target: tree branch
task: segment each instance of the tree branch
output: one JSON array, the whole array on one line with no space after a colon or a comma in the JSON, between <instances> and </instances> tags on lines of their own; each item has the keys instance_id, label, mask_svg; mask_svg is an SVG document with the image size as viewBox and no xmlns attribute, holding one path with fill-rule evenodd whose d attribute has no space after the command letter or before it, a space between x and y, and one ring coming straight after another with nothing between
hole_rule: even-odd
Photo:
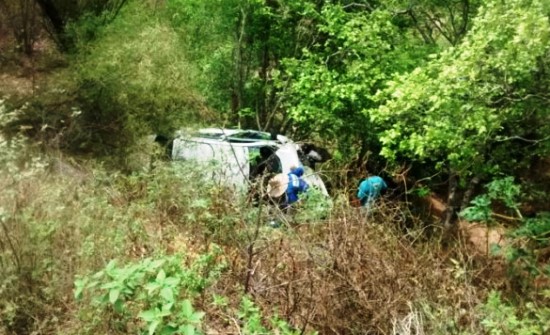
<instances>
[{"instance_id":1,"label":"tree branch","mask_svg":"<svg viewBox=\"0 0 550 335\"><path fill-rule=\"evenodd\" d=\"M434 17L430 16L430 14L426 12L423 12L424 15L429 19L432 24L441 34L447 41L453 45L454 45L454 43L453 39L449 36L447 32L446 33L442 27L441 28L441 23L439 19Z\"/></svg>"},{"instance_id":2,"label":"tree branch","mask_svg":"<svg viewBox=\"0 0 550 335\"><path fill-rule=\"evenodd\" d=\"M429 44L433 44L436 42L435 41L431 35L426 34L422 28L421 28L419 23L417 19L412 10L408 10L407 12L413 21L417 30L418 30L425 42L425 43Z\"/></svg>"},{"instance_id":3,"label":"tree branch","mask_svg":"<svg viewBox=\"0 0 550 335\"><path fill-rule=\"evenodd\" d=\"M470 8L469 4L469 0L464 0L464 2L462 14L462 26L460 30L460 34L463 35L466 31L469 19L469 8Z\"/></svg>"},{"instance_id":4,"label":"tree branch","mask_svg":"<svg viewBox=\"0 0 550 335\"><path fill-rule=\"evenodd\" d=\"M544 138L536 140L532 139L528 139L518 136L512 136L510 137L509 137L497 140L494 142L502 142L514 140L518 140L523 141L529 143L537 144L545 141L550 140L550 136L548 136Z\"/></svg>"},{"instance_id":5,"label":"tree branch","mask_svg":"<svg viewBox=\"0 0 550 335\"><path fill-rule=\"evenodd\" d=\"M345 9L353 7L358 7L365 8L372 12L374 10L370 4L368 3L354 3L356 2L352 3L342 6L343 9Z\"/></svg>"}]
</instances>

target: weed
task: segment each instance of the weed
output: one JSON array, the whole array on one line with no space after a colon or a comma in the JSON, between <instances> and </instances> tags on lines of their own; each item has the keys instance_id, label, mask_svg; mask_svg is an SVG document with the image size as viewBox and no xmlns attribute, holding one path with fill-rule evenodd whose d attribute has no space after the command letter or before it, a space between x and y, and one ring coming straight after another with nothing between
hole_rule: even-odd
<instances>
[{"instance_id":1,"label":"weed","mask_svg":"<svg viewBox=\"0 0 550 335\"><path fill-rule=\"evenodd\" d=\"M225 264L215 262L221 251L217 246L213 246L210 252L202 255L189 265L185 266L184 258L178 255L161 257L156 259L149 258L121 267L117 266L116 262L112 261L101 271L91 276L86 276L76 281L74 295L77 300L82 301L85 293L89 296L88 303L81 304L82 314L84 323L92 322L91 330L97 331L97 326L111 332L125 332L135 329L145 328L150 335L157 333L164 334L195 334L205 313L194 311L191 300L215 281L220 274ZM101 320L111 320L106 325L96 324L95 316L99 313L112 315ZM144 321L144 327L138 320Z\"/></svg>"},{"instance_id":2,"label":"weed","mask_svg":"<svg viewBox=\"0 0 550 335\"><path fill-rule=\"evenodd\" d=\"M546 306L538 306L531 302L525 304L525 311L520 311L515 307L503 301L499 292L492 291L489 295L486 303L481 308L483 315L483 319L481 323L486 331L492 335L508 334L529 335L538 335L547 334L550 330L550 309Z\"/></svg>"}]
</instances>

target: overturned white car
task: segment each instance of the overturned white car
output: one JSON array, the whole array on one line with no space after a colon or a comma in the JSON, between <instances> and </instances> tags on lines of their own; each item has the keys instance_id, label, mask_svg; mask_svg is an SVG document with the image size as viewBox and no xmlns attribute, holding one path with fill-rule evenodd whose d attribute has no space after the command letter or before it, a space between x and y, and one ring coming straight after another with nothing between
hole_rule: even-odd
<instances>
[{"instance_id":1,"label":"overturned white car","mask_svg":"<svg viewBox=\"0 0 550 335\"><path fill-rule=\"evenodd\" d=\"M305 170L304 179L309 185L318 189L321 193L328 195L325 184L318 174L313 170L311 162L323 162L323 157L310 148L305 153L300 146L283 135L275 135L265 132L250 130L211 128L194 131L180 131L173 142L171 150L171 159L176 160L188 160L211 165L212 177L229 186L246 190L250 182L256 178L265 175L290 172L291 167L304 166Z\"/></svg>"}]
</instances>

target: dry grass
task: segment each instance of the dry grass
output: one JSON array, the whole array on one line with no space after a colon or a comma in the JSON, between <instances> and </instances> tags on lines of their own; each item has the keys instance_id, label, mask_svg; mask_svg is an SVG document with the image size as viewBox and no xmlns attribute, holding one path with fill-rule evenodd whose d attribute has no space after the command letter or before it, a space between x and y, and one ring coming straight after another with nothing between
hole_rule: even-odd
<instances>
[{"instance_id":1,"label":"dry grass","mask_svg":"<svg viewBox=\"0 0 550 335\"><path fill-rule=\"evenodd\" d=\"M391 334L404 327L415 328L417 334L422 334L423 321L418 311L411 309L414 304L424 302L450 307L458 323L462 322L464 328L473 328L478 320L474 317L474 308L484 297L484 287L472 287L475 274L468 269L471 264L466 257L454 264L451 259L463 254L458 250L445 251L441 249L439 239L419 241L415 231L405 232L401 226L403 214L397 205L382 205L373 215L367 215L359 209L343 205L334 209L333 215L320 224L294 226L272 231L258 239L255 244L252 261L246 262L250 257L250 250L245 248L228 248L228 254L233 254L232 274L224 279L221 292L228 295L236 293L227 288L244 281L247 273L252 273L248 291L265 311L276 311L299 329L314 329L323 334Z\"/></svg>"},{"instance_id":2,"label":"dry grass","mask_svg":"<svg viewBox=\"0 0 550 335\"><path fill-rule=\"evenodd\" d=\"M393 323L392 335L425 335L424 328L423 314L411 307L410 308L410 312L404 317L400 319L396 319Z\"/></svg>"}]
</instances>

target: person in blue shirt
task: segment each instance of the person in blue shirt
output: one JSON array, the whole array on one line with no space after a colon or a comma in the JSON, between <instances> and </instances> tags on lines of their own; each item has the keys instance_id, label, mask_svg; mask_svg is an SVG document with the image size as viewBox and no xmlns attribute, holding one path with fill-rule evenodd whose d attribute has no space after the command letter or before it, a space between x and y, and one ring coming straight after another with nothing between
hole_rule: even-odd
<instances>
[{"instance_id":1,"label":"person in blue shirt","mask_svg":"<svg viewBox=\"0 0 550 335\"><path fill-rule=\"evenodd\" d=\"M358 189L357 196L360 201L362 206L366 207L370 207L376 198L380 196L381 192L387 189L387 185L381 177L377 176L370 176L361 182Z\"/></svg>"},{"instance_id":2,"label":"person in blue shirt","mask_svg":"<svg viewBox=\"0 0 550 335\"><path fill-rule=\"evenodd\" d=\"M298 201L299 199L299 194L307 192L309 185L302 178L304 172L304 168L300 166L292 169L288 174L289 181L288 186L286 190L287 200L287 204L290 205Z\"/></svg>"},{"instance_id":3,"label":"person in blue shirt","mask_svg":"<svg viewBox=\"0 0 550 335\"><path fill-rule=\"evenodd\" d=\"M278 198L285 194L286 198L283 203L283 207L287 207L298 201L301 193L307 192L309 185L302 178L304 172L304 168L300 166L291 169L291 170L287 175L279 174L272 178L269 182L267 193L273 198Z\"/></svg>"}]
</instances>

